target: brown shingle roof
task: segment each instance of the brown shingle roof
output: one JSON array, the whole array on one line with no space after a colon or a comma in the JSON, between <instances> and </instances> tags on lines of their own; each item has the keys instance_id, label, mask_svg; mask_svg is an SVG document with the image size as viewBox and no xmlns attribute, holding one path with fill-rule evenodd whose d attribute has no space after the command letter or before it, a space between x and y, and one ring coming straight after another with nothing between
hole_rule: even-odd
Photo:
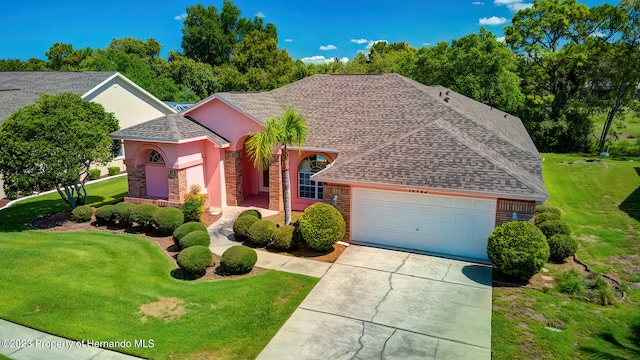
<instances>
[{"instance_id":1,"label":"brown shingle roof","mask_svg":"<svg viewBox=\"0 0 640 360\"><path fill-rule=\"evenodd\" d=\"M10 115L27 105L36 102L40 97L39 93L52 94L56 94L64 92L70 92L83 95L115 74L115 72L80 72L58 71L25 71L21 72L0 72L0 124L6 120Z\"/></svg>"},{"instance_id":2,"label":"brown shingle roof","mask_svg":"<svg viewBox=\"0 0 640 360\"><path fill-rule=\"evenodd\" d=\"M183 142L194 139L207 138L219 147L225 147L229 145L229 141L214 132L200 124L192 118L178 114L169 114L134 126L119 130L110 134L111 138L126 140L151 141L177 143Z\"/></svg>"},{"instance_id":3,"label":"brown shingle roof","mask_svg":"<svg viewBox=\"0 0 640 360\"><path fill-rule=\"evenodd\" d=\"M215 95L262 123L270 116L278 116L286 106L292 106L305 116L309 127L309 136L304 147L339 149L341 153L332 166L315 175L315 180L340 183L361 183L429 189L455 190L461 192L493 194L538 200L545 200L548 196L542 180L540 157L520 119L439 86L426 86L396 74L378 75L314 75L283 87L264 93L224 93Z\"/></svg>"}]
</instances>

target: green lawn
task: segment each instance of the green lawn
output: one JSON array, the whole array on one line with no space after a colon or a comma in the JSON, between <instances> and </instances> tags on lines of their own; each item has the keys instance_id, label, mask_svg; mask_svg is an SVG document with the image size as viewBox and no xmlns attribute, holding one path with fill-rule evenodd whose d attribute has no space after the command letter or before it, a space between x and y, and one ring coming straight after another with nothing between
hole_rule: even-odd
<instances>
[{"instance_id":1,"label":"green lawn","mask_svg":"<svg viewBox=\"0 0 640 360\"><path fill-rule=\"evenodd\" d=\"M551 289L545 292L535 289L493 288L492 351L494 359L566 359L585 358L629 359L640 358L640 290L630 287L627 299L612 306L605 307L583 300L570 298ZM578 256L595 270L617 276L627 285L640 279L640 162L606 160L602 163L594 162L585 162L583 157L566 155L544 154L543 174L550 196L549 203L562 209L562 217L570 226L574 234L579 240ZM547 330L546 325L563 330L559 332ZM546 275L555 276L554 267L549 265L551 271Z\"/></svg>"},{"instance_id":2,"label":"green lawn","mask_svg":"<svg viewBox=\"0 0 640 360\"><path fill-rule=\"evenodd\" d=\"M640 114L636 113L632 111L628 111L620 118L615 119L613 123L612 128L616 131L616 126L619 122L625 126L620 132L619 139L627 139L632 141L640 138ZM600 113L592 117L594 128L594 135L599 138L603 129L607 114L605 113Z\"/></svg>"},{"instance_id":3,"label":"green lawn","mask_svg":"<svg viewBox=\"0 0 640 360\"><path fill-rule=\"evenodd\" d=\"M19 231L24 230L26 224L31 220L40 216L52 214L63 211L70 210L70 207L62 200L57 192L55 192L19 201L9 208L0 211L0 231L4 232L9 231ZM86 188L88 193L87 200L87 205L98 207L105 204L115 203L121 201L127 193L127 176L121 176L112 179L87 185Z\"/></svg>"},{"instance_id":4,"label":"green lawn","mask_svg":"<svg viewBox=\"0 0 640 360\"><path fill-rule=\"evenodd\" d=\"M0 253L2 257L3 270L0 274L0 318L76 340L87 339L102 341L115 341L154 340L154 348L115 349L144 357L164 359L177 358L253 359L259 353L317 282L315 278L275 271L270 271L251 277L235 280L184 282L171 278L172 263L156 245L145 238L96 232L75 232L55 233L25 231L0 234ZM141 306L159 301L168 307L155 310L166 313L165 318L145 317L141 310ZM179 306L185 309L183 314L171 320L170 311L180 312Z\"/></svg>"},{"instance_id":5,"label":"green lawn","mask_svg":"<svg viewBox=\"0 0 640 360\"><path fill-rule=\"evenodd\" d=\"M75 340L118 341L153 340L154 348L116 348L116 350L148 358L167 359L211 358L220 359L254 359L317 282L316 278L274 271L270 271L251 277L234 280L184 282L172 278L173 263L155 244L143 237L98 232L52 232L24 231L24 224L36 217L69 209L56 192L22 201L0 212L0 259L3 269L0 273L0 318ZM89 205L96 206L121 201L127 192L126 177L121 177L87 186ZM147 316L140 310L148 308L161 317Z\"/></svg>"}]
</instances>

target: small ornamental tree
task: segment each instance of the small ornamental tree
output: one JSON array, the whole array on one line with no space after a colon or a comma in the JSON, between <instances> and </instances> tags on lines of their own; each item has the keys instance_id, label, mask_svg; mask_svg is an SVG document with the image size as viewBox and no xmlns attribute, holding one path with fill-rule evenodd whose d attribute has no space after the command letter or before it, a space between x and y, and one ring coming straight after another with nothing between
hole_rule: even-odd
<instances>
[{"instance_id":1,"label":"small ornamental tree","mask_svg":"<svg viewBox=\"0 0 640 360\"><path fill-rule=\"evenodd\" d=\"M113 114L107 113L101 105L83 100L80 95L69 93L62 93L55 95L42 95L38 101L23 108L11 115L0 127L0 173L4 181L4 188L7 193L15 194L56 189L63 200L69 204L72 209L85 203L87 192L84 185L91 164L104 165L113 159L119 151L119 142L111 139L108 134L119 129L118 121Z\"/></svg>"}]
</instances>

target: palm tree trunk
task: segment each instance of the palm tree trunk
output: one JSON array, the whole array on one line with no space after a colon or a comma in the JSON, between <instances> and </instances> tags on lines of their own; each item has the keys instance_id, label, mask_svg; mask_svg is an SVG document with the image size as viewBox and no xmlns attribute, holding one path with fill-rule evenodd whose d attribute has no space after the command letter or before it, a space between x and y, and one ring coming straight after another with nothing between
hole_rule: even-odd
<instances>
[{"instance_id":1,"label":"palm tree trunk","mask_svg":"<svg viewBox=\"0 0 640 360\"><path fill-rule=\"evenodd\" d=\"M285 225L291 224L292 217L291 212L291 191L289 171L288 151L286 145L282 147L281 160L282 180L284 215L284 221Z\"/></svg>"}]
</instances>

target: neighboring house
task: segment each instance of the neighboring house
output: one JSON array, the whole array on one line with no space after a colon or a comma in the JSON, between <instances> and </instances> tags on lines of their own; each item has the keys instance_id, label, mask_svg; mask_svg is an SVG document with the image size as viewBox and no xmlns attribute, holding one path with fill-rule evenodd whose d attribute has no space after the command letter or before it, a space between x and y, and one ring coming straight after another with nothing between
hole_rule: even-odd
<instances>
[{"instance_id":1,"label":"neighboring house","mask_svg":"<svg viewBox=\"0 0 640 360\"><path fill-rule=\"evenodd\" d=\"M166 206L179 206L192 184L200 185L208 196L209 206L216 208L240 205L257 196L268 196L269 209L282 210L282 197L279 149L275 149L268 170L256 169L246 156L245 142L252 132L259 131L267 118L281 115L286 106L292 106L304 115L309 127L309 136L301 152L290 150L290 172L293 210L303 210L316 201L332 203L341 211L348 225L345 240L487 260L486 239L496 225L512 220L515 212L520 220L532 218L537 201L545 201L548 197L541 175L541 158L520 119L439 86L426 86L396 74L379 75L315 75L272 91L261 93L220 93L212 95L182 113L169 115L112 133L112 137L124 140L129 181L129 202L153 202Z\"/></svg>"},{"instance_id":2,"label":"neighboring house","mask_svg":"<svg viewBox=\"0 0 640 360\"><path fill-rule=\"evenodd\" d=\"M12 114L25 106L35 102L40 98L40 93L53 94L70 92L82 95L83 99L101 104L107 112L112 112L119 119L120 128L126 128L154 118L177 112L121 74L116 72L73 72L51 71L0 72L0 125ZM118 166L123 169L123 153L107 166ZM5 197L0 180L0 199Z\"/></svg>"}]
</instances>

